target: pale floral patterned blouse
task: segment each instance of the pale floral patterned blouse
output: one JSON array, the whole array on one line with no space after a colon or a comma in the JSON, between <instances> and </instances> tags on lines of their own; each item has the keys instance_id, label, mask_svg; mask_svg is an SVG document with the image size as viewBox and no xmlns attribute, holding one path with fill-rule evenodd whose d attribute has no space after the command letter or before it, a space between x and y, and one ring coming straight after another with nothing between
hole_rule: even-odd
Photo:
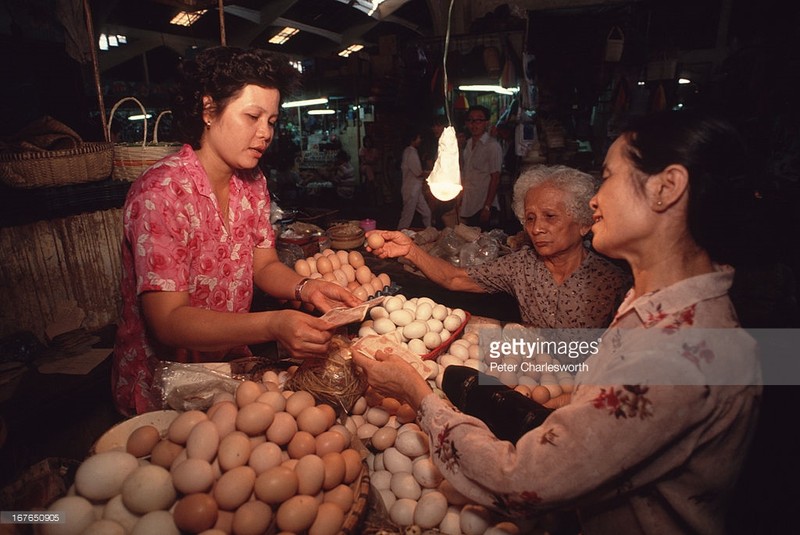
<instances>
[{"instance_id":1,"label":"pale floral patterned blouse","mask_svg":"<svg viewBox=\"0 0 800 535\"><path fill-rule=\"evenodd\" d=\"M518 300L522 323L541 328L604 328L608 326L631 283L630 276L611 262L590 251L578 269L563 281L560 285L555 282L551 273L533 249L527 248L499 258L493 262L468 268L466 273L488 293L506 292Z\"/></svg>"},{"instance_id":2,"label":"pale floral patterned blouse","mask_svg":"<svg viewBox=\"0 0 800 535\"><path fill-rule=\"evenodd\" d=\"M269 218L270 201L264 176L259 170L239 172L230 178L229 220L226 228L206 174L192 148L185 144L180 151L163 159L150 168L131 186L123 211L124 236L122 250L123 275L121 284L123 307L115 345L112 378L113 396L118 409L125 414L139 413L158 407L158 401L150 390L154 371L160 360L191 362L220 359L221 354L204 354L162 346L148 332L140 306L142 293L150 291L172 291L189 292L190 305L217 311L248 313L253 297L253 253L255 248L273 248L275 237ZM247 354L247 348L240 348L239 354ZM252 180L243 173L254 173Z\"/></svg>"},{"instance_id":3,"label":"pale floral patterned blouse","mask_svg":"<svg viewBox=\"0 0 800 535\"><path fill-rule=\"evenodd\" d=\"M740 327L727 293L733 278L733 269L721 268L717 272L694 277L634 300L631 291L608 330L603 334L600 351L586 360L587 371L579 373L570 404L553 412L540 426L524 435L516 444L497 440L480 420L458 412L446 401L433 394L425 397L420 408L420 425L432 439L432 456L447 479L467 497L513 516L528 516L559 507L577 508L585 534L690 533L724 534L725 506L735 484L756 424L761 392L761 378L754 340Z\"/></svg>"}]
</instances>

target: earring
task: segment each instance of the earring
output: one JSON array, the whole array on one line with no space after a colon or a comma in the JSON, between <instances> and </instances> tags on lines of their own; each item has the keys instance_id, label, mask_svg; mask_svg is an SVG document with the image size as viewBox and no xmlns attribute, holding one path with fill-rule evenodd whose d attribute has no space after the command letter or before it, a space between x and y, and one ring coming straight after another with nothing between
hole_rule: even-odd
<instances>
[{"instance_id":1,"label":"earring","mask_svg":"<svg viewBox=\"0 0 800 535\"><path fill-rule=\"evenodd\" d=\"M211 124L211 122L209 119L206 123L206 127L209 128L210 128Z\"/></svg>"}]
</instances>

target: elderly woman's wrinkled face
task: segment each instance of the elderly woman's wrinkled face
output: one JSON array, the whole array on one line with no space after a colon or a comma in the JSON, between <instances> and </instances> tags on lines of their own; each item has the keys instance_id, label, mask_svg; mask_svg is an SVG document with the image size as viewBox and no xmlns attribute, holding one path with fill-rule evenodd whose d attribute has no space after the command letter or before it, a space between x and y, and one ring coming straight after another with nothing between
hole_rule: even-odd
<instances>
[{"instance_id":1,"label":"elderly woman's wrinkled face","mask_svg":"<svg viewBox=\"0 0 800 535\"><path fill-rule=\"evenodd\" d=\"M580 224L568 210L567 206L570 194L550 183L545 183L528 190L525 196L524 205L525 212L524 227L538 254L543 257L551 257L570 252L582 247L582 238L588 232L589 227Z\"/></svg>"}]
</instances>

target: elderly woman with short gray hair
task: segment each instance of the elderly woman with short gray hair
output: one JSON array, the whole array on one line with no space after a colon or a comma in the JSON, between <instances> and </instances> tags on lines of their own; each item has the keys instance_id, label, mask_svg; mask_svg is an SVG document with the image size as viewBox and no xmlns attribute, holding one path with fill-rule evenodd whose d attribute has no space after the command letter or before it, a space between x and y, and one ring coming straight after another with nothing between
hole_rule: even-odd
<instances>
[{"instance_id":1,"label":"elderly woman with short gray hair","mask_svg":"<svg viewBox=\"0 0 800 535\"><path fill-rule=\"evenodd\" d=\"M526 248L475 267L459 268L444 260L427 253L401 232L376 230L385 240L385 244L372 252L382 258L404 257L415 265L428 278L442 287L452 290L480 293L509 293L518 300L522 323L541 328L602 328L607 327L630 284L630 277L619 267L588 249L583 242L593 223L589 202L598 186L591 175L563 166L536 166L524 171L514 185L513 208L533 245L533 249Z\"/></svg>"}]
</instances>

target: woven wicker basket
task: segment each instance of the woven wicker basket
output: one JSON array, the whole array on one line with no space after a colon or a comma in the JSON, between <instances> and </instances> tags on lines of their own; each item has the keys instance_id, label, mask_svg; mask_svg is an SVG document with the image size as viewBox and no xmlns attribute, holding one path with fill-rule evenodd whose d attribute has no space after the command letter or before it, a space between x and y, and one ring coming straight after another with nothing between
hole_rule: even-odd
<instances>
[{"instance_id":1,"label":"woven wicker basket","mask_svg":"<svg viewBox=\"0 0 800 535\"><path fill-rule=\"evenodd\" d=\"M9 186L20 188L35 188L59 186L97 181L105 179L111 174L112 168L113 144L101 142L84 142L78 148L52 151L35 151L0 154L0 181Z\"/></svg>"},{"instance_id":2,"label":"woven wicker basket","mask_svg":"<svg viewBox=\"0 0 800 535\"><path fill-rule=\"evenodd\" d=\"M152 142L147 143L147 116L146 109L139 100L133 97L125 97L117 102L111 110L109 117L108 131L110 136L114 113L121 104L126 101L132 101L140 106L144 118L143 130L144 134L142 143L118 143L114 145L112 179L126 181L134 181L148 168L162 158L179 150L181 145L177 143L158 143L158 128L161 117L171 111L165 111L158 115L154 129L154 137Z\"/></svg>"}]
</instances>

